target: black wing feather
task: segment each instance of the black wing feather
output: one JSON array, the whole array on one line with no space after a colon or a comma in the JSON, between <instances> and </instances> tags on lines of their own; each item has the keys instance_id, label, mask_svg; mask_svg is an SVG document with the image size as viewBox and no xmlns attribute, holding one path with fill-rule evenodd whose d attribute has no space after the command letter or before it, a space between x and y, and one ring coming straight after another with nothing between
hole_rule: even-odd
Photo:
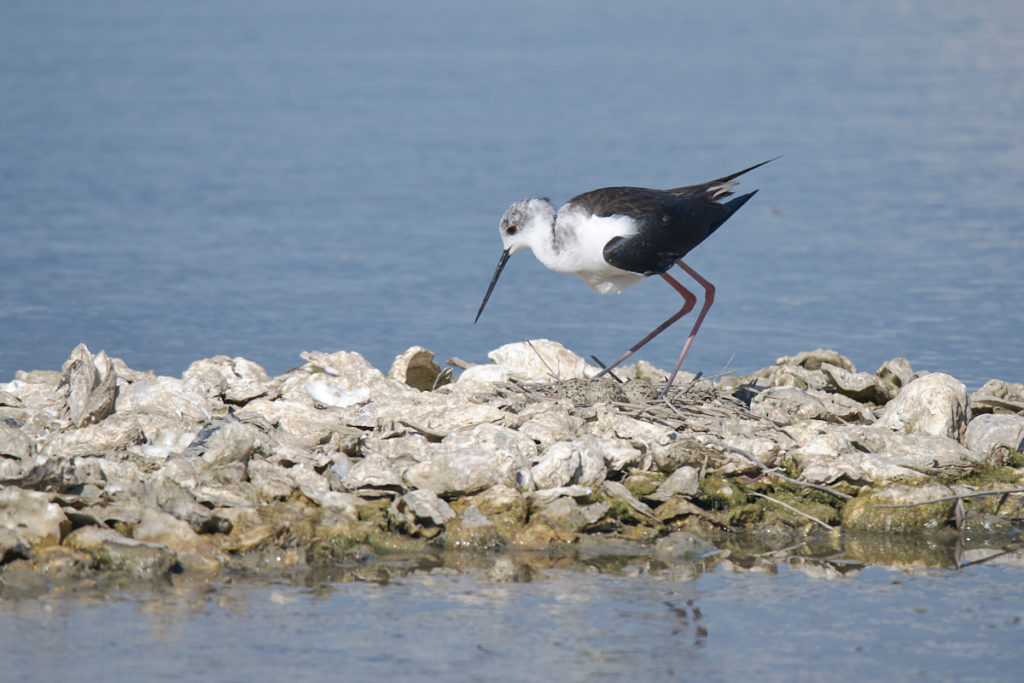
<instances>
[{"instance_id":1,"label":"black wing feather","mask_svg":"<svg viewBox=\"0 0 1024 683\"><path fill-rule=\"evenodd\" d=\"M757 190L722 203L717 200L731 195L734 179L773 160L771 159L724 177L701 184L665 190L630 187L610 187L583 193L569 201L596 216L628 215L639 223L639 232L634 236L613 238L604 246L603 255L608 263L623 270L648 275L663 273L710 235L755 194Z\"/></svg>"}]
</instances>

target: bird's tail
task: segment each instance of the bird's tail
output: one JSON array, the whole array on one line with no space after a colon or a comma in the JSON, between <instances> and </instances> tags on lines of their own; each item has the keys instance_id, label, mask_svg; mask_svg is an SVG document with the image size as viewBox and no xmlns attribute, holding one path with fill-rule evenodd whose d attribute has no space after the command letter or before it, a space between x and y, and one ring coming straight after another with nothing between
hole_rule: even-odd
<instances>
[{"instance_id":1,"label":"bird's tail","mask_svg":"<svg viewBox=\"0 0 1024 683\"><path fill-rule=\"evenodd\" d=\"M778 159L782 156L781 154L768 160L764 161L742 170L715 180L713 183L727 183L732 180L753 170Z\"/></svg>"},{"instance_id":2,"label":"bird's tail","mask_svg":"<svg viewBox=\"0 0 1024 683\"><path fill-rule=\"evenodd\" d=\"M730 208L730 216L738 210L751 198L759 191L755 190L751 192L734 198L723 204Z\"/></svg>"},{"instance_id":3,"label":"bird's tail","mask_svg":"<svg viewBox=\"0 0 1024 683\"><path fill-rule=\"evenodd\" d=\"M751 192L734 198L719 205L728 208L728 212L723 212L724 214L718 222L713 224L708 233L709 236L712 233L732 216L738 210L758 192L758 189Z\"/></svg>"},{"instance_id":4,"label":"bird's tail","mask_svg":"<svg viewBox=\"0 0 1024 683\"><path fill-rule=\"evenodd\" d=\"M780 155L773 158L726 176L701 184L670 189L668 192L679 195L688 196L703 196L713 201L729 197L740 182L733 180L740 176L781 157ZM744 202L740 202L736 209Z\"/></svg>"}]
</instances>

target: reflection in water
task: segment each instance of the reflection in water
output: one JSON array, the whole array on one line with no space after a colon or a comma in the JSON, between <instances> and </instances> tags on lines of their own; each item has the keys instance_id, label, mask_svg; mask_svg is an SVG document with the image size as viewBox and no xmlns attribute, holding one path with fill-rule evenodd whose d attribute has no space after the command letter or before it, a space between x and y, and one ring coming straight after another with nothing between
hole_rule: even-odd
<instances>
[{"instance_id":1,"label":"reflection in water","mask_svg":"<svg viewBox=\"0 0 1024 683\"><path fill-rule=\"evenodd\" d=\"M177 579L133 591L113 582L63 588L33 599L5 599L0 604L0 641L6 665L36 680L74 669L78 675L152 679L167 676L236 680L279 677L321 679L343 672L348 680L398 676L406 680L532 679L555 676L570 680L630 676L638 679L772 677L797 668L807 677L924 677L993 676L1024 663L1019 645L1024 614L1024 554L1015 550L987 564L956 571L926 568L934 556L921 544L907 543L914 550L898 555L893 544L879 545L906 569L900 572L862 565L836 552L827 558L802 555L806 547L742 555L736 550L700 557L667 557L620 547L618 552L580 552L435 555L428 558L376 559L354 567L283 572L269 580L230 576L216 582Z\"/></svg>"}]
</instances>

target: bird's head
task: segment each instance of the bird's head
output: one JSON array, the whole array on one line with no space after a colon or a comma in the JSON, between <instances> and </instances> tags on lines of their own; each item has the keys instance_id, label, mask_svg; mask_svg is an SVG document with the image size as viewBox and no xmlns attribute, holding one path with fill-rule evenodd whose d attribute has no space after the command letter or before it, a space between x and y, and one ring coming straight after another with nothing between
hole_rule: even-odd
<instances>
[{"instance_id":1,"label":"bird's head","mask_svg":"<svg viewBox=\"0 0 1024 683\"><path fill-rule=\"evenodd\" d=\"M511 255L524 248L531 247L534 240L543 239L545 230L550 231L555 219L555 211L548 198L531 198L518 201L510 206L503 216L499 224L499 231L503 246L503 251L496 269L474 322L478 320L491 294L504 267Z\"/></svg>"},{"instance_id":2,"label":"bird's head","mask_svg":"<svg viewBox=\"0 0 1024 683\"><path fill-rule=\"evenodd\" d=\"M555 212L548 198L531 198L518 201L511 205L502 218L499 224L499 231L505 251L511 255L523 248L531 246L531 240L542 231L550 229L555 217Z\"/></svg>"}]
</instances>

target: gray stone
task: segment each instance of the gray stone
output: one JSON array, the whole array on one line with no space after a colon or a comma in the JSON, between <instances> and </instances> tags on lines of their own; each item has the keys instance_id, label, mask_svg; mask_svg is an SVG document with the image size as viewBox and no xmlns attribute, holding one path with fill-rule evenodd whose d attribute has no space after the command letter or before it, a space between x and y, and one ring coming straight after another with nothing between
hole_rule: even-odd
<instances>
[{"instance_id":1,"label":"gray stone","mask_svg":"<svg viewBox=\"0 0 1024 683\"><path fill-rule=\"evenodd\" d=\"M652 452L654 463L659 471L669 474L686 465L701 467L718 456L718 452L706 446L693 437L681 437L667 445L655 447Z\"/></svg>"},{"instance_id":2,"label":"gray stone","mask_svg":"<svg viewBox=\"0 0 1024 683\"><path fill-rule=\"evenodd\" d=\"M0 526L0 566L15 559L23 559L28 556L29 546L21 537L17 530L6 526Z\"/></svg>"},{"instance_id":3,"label":"gray stone","mask_svg":"<svg viewBox=\"0 0 1024 683\"><path fill-rule=\"evenodd\" d=\"M426 521L435 526L442 526L449 520L456 517L455 511L444 501L431 491L424 489L407 492L402 497L402 501L408 510L420 521Z\"/></svg>"},{"instance_id":4,"label":"gray stone","mask_svg":"<svg viewBox=\"0 0 1024 683\"><path fill-rule=\"evenodd\" d=\"M78 427L101 421L113 412L118 391L116 381L117 377L111 361L103 351L94 357L84 344L79 344L63 366L62 383L68 390L67 403L71 422Z\"/></svg>"},{"instance_id":5,"label":"gray stone","mask_svg":"<svg viewBox=\"0 0 1024 683\"><path fill-rule=\"evenodd\" d=\"M0 406L0 418L9 418L23 424L22 429L33 436L41 436L50 430L64 428L67 423L67 404L64 392L67 387L58 388L61 378L60 372L18 373L18 378L6 384L0 384L0 391L3 397L3 406Z\"/></svg>"},{"instance_id":6,"label":"gray stone","mask_svg":"<svg viewBox=\"0 0 1024 683\"><path fill-rule=\"evenodd\" d=\"M209 572L215 571L221 567L225 559L218 550L208 539L195 532L189 524L165 513L153 510L144 510L139 522L131 532L134 539L164 546L173 551L186 570Z\"/></svg>"},{"instance_id":7,"label":"gray stone","mask_svg":"<svg viewBox=\"0 0 1024 683\"><path fill-rule=\"evenodd\" d=\"M651 457L630 442L616 439L596 436L591 433L590 437L597 439L604 462L608 469L618 472L623 472L631 468L641 466Z\"/></svg>"},{"instance_id":8,"label":"gray stone","mask_svg":"<svg viewBox=\"0 0 1024 683\"><path fill-rule=\"evenodd\" d=\"M401 389L396 381L391 387L383 374L356 352L339 351L331 354L313 351L300 354L307 362L299 369L285 376L281 384L281 397L289 401L311 401L307 391L307 384L311 381L328 381L337 389L354 395L365 391L368 398L375 395L382 397L393 395ZM402 385L408 392L409 387Z\"/></svg>"},{"instance_id":9,"label":"gray stone","mask_svg":"<svg viewBox=\"0 0 1024 683\"><path fill-rule=\"evenodd\" d=\"M835 423L842 423L859 422L869 424L875 422L875 416L868 407L856 400L840 393L827 393L823 391L811 389L808 393L819 400L827 412L827 421Z\"/></svg>"},{"instance_id":10,"label":"gray stone","mask_svg":"<svg viewBox=\"0 0 1024 683\"><path fill-rule=\"evenodd\" d=\"M420 346L413 346L395 358L388 373L388 378L398 380L416 389L423 391L429 391L433 389L441 372L440 368L434 359L434 353Z\"/></svg>"},{"instance_id":11,"label":"gray stone","mask_svg":"<svg viewBox=\"0 0 1024 683\"><path fill-rule=\"evenodd\" d=\"M188 425L206 423L215 417L226 416L228 409L218 397L208 395L208 387L197 382L186 382L179 379L167 377L158 377L131 383L119 392L116 403L117 414L138 413L164 416L179 422L187 429Z\"/></svg>"},{"instance_id":12,"label":"gray stone","mask_svg":"<svg viewBox=\"0 0 1024 683\"><path fill-rule=\"evenodd\" d=\"M904 432L938 435L960 440L964 433L969 417L969 401L965 385L945 373L932 373L918 378L906 385L896 398L888 403L879 418L877 425Z\"/></svg>"},{"instance_id":13,"label":"gray stone","mask_svg":"<svg viewBox=\"0 0 1024 683\"><path fill-rule=\"evenodd\" d=\"M401 476L391 468L387 460L381 456L371 455L354 463L342 480L343 485L349 490L378 489L401 490L405 489Z\"/></svg>"},{"instance_id":14,"label":"gray stone","mask_svg":"<svg viewBox=\"0 0 1024 683\"><path fill-rule=\"evenodd\" d=\"M155 507L189 523L193 528L198 530L202 528L209 522L211 514L210 510L197 502L191 493L161 473L145 482L144 503L151 507Z\"/></svg>"},{"instance_id":15,"label":"gray stone","mask_svg":"<svg viewBox=\"0 0 1024 683\"><path fill-rule=\"evenodd\" d=\"M519 456L509 455L504 457L491 451L478 448L466 448L460 450L444 451L434 454L427 460L411 467L405 473L405 479L412 487L429 490L440 496L470 495L499 484L514 487L523 485L517 476L523 469L529 472L529 462Z\"/></svg>"},{"instance_id":16,"label":"gray stone","mask_svg":"<svg viewBox=\"0 0 1024 683\"><path fill-rule=\"evenodd\" d=\"M572 485L568 486L546 489L540 489L530 492L529 497L529 501L532 508L539 508L549 504L556 499L562 497L581 498L586 498L592 495L595 490L591 487L579 485Z\"/></svg>"},{"instance_id":17,"label":"gray stone","mask_svg":"<svg viewBox=\"0 0 1024 683\"><path fill-rule=\"evenodd\" d=\"M799 365L782 364L763 372L755 373L755 378L766 374L767 385L773 387L793 387L804 390L813 389L819 390L830 386L829 380L819 366L815 369L811 370ZM758 384L764 386L759 380Z\"/></svg>"},{"instance_id":18,"label":"gray stone","mask_svg":"<svg viewBox=\"0 0 1024 683\"><path fill-rule=\"evenodd\" d=\"M751 403L751 411L756 415L763 417L781 425L787 425L809 419L827 420L831 415L821 400L807 392L792 386L778 386L768 388L755 396Z\"/></svg>"},{"instance_id":19,"label":"gray stone","mask_svg":"<svg viewBox=\"0 0 1024 683\"><path fill-rule=\"evenodd\" d=\"M253 458L247 463L246 470L249 480L255 488L259 498L265 501L282 500L290 496L297 486L289 471L284 468L269 462L261 458Z\"/></svg>"},{"instance_id":20,"label":"gray stone","mask_svg":"<svg viewBox=\"0 0 1024 683\"><path fill-rule=\"evenodd\" d=\"M489 389L493 389L493 385L508 382L510 375L509 370L499 365L481 364L466 369L458 378L457 385L461 388L472 391L479 391Z\"/></svg>"},{"instance_id":21,"label":"gray stone","mask_svg":"<svg viewBox=\"0 0 1024 683\"><path fill-rule=\"evenodd\" d=\"M193 382L199 386L205 387L205 394L212 397L216 396L235 404L244 404L253 399L274 392L274 384L264 369L256 363L241 357L232 358L221 355L193 362L183 374L182 379L186 382Z\"/></svg>"},{"instance_id":22,"label":"gray stone","mask_svg":"<svg viewBox=\"0 0 1024 683\"><path fill-rule=\"evenodd\" d=\"M571 442L562 441L551 445L540 455L536 463L532 466L531 471L534 482L539 489L560 487L572 483L580 467L580 461L579 454Z\"/></svg>"},{"instance_id":23,"label":"gray stone","mask_svg":"<svg viewBox=\"0 0 1024 683\"><path fill-rule=\"evenodd\" d=\"M579 456L579 469L573 478L573 483L588 486L598 486L605 480L607 472L606 467L606 441L587 433L574 441L573 446Z\"/></svg>"},{"instance_id":24,"label":"gray stone","mask_svg":"<svg viewBox=\"0 0 1024 683\"><path fill-rule=\"evenodd\" d=\"M606 480L602 485L602 489L609 497L621 499L637 512L646 518L657 521L650 507L638 500L623 484L614 481Z\"/></svg>"},{"instance_id":25,"label":"gray stone","mask_svg":"<svg viewBox=\"0 0 1024 683\"><path fill-rule=\"evenodd\" d=\"M996 414L984 414L976 417L969 422L965 433L964 442L968 449L976 453L984 455L1006 455L1009 451L1024 452L1024 415Z\"/></svg>"},{"instance_id":26,"label":"gray stone","mask_svg":"<svg viewBox=\"0 0 1024 683\"><path fill-rule=\"evenodd\" d=\"M1007 382L1002 380L993 379L988 381L977 391L971 395L971 407L976 412L999 412L1024 413L1024 384Z\"/></svg>"},{"instance_id":27,"label":"gray stone","mask_svg":"<svg viewBox=\"0 0 1024 683\"><path fill-rule=\"evenodd\" d=\"M616 412L606 411L599 413L596 423L591 429L591 433L600 436L625 440L631 445L641 445L647 452L656 446L664 446L674 442L677 437L676 431L671 427L644 421Z\"/></svg>"},{"instance_id":28,"label":"gray stone","mask_svg":"<svg viewBox=\"0 0 1024 683\"><path fill-rule=\"evenodd\" d=\"M572 498L563 496L543 505L536 515L537 519L550 525L574 531L578 531L601 520L610 510L610 504L603 502L581 505Z\"/></svg>"},{"instance_id":29,"label":"gray stone","mask_svg":"<svg viewBox=\"0 0 1024 683\"><path fill-rule=\"evenodd\" d=\"M324 374L319 374L314 376L305 385L306 392L313 400L314 405L319 408L326 407L344 408L364 403L370 400L372 391L367 387L360 387L353 389L344 389L338 382Z\"/></svg>"},{"instance_id":30,"label":"gray stone","mask_svg":"<svg viewBox=\"0 0 1024 683\"><path fill-rule=\"evenodd\" d=\"M827 363L822 363L820 368L835 388L838 393L859 401L879 401L884 392L878 389L879 378L875 375L864 372L853 372L842 367Z\"/></svg>"},{"instance_id":31,"label":"gray stone","mask_svg":"<svg viewBox=\"0 0 1024 683\"><path fill-rule=\"evenodd\" d=\"M582 377L588 366L582 357L568 350L559 343L544 339L537 339L524 342L507 344L489 353L488 357L496 364L504 368L512 375L527 381L547 382Z\"/></svg>"},{"instance_id":32,"label":"gray stone","mask_svg":"<svg viewBox=\"0 0 1024 683\"><path fill-rule=\"evenodd\" d=\"M655 492L649 498L656 500L665 501L674 496L680 495L685 496L693 496L699 491L699 470L694 467L685 466L679 468L660 484Z\"/></svg>"},{"instance_id":33,"label":"gray stone","mask_svg":"<svg viewBox=\"0 0 1024 683\"><path fill-rule=\"evenodd\" d=\"M0 526L15 531L22 540L31 547L55 545L60 544L62 537L71 530L71 522L57 504L51 502L46 494L8 486L0 489Z\"/></svg>"},{"instance_id":34,"label":"gray stone","mask_svg":"<svg viewBox=\"0 0 1024 683\"><path fill-rule=\"evenodd\" d=\"M910 383L913 379L914 375L911 365L907 359L902 357L898 357L884 362L880 368L875 373L879 380L878 387L881 399L886 402L895 398L904 386Z\"/></svg>"},{"instance_id":35,"label":"gray stone","mask_svg":"<svg viewBox=\"0 0 1024 683\"><path fill-rule=\"evenodd\" d=\"M135 416L115 414L96 424L90 424L77 429L53 433L44 442L41 447L41 453L48 457L71 458L81 456L105 456L118 459L124 456L129 446L140 443L143 437L141 426Z\"/></svg>"},{"instance_id":36,"label":"gray stone","mask_svg":"<svg viewBox=\"0 0 1024 683\"><path fill-rule=\"evenodd\" d=\"M505 547L505 541L495 524L474 505L470 505L459 517L448 520L445 531L445 547L451 550L496 550Z\"/></svg>"},{"instance_id":37,"label":"gray stone","mask_svg":"<svg viewBox=\"0 0 1024 683\"><path fill-rule=\"evenodd\" d=\"M884 483L899 479L918 480L926 478L921 469L973 466L981 459L951 438L927 434L912 434L897 432L875 425L870 426L852 425L833 430L812 438L789 453L801 469L800 478L816 483L826 483L843 479L857 483Z\"/></svg>"},{"instance_id":38,"label":"gray stone","mask_svg":"<svg viewBox=\"0 0 1024 683\"><path fill-rule=\"evenodd\" d=\"M0 459L6 458L10 458L18 460L27 460L32 453L33 447L31 442L20 429L0 420Z\"/></svg>"},{"instance_id":39,"label":"gray stone","mask_svg":"<svg viewBox=\"0 0 1024 683\"><path fill-rule=\"evenodd\" d=\"M856 372L856 368L850 359L832 350L818 349L813 351L801 352L794 356L782 357L776 360L776 365L793 365L802 367L808 370L816 370L821 369L822 365L827 363L841 368L850 372Z\"/></svg>"},{"instance_id":40,"label":"gray stone","mask_svg":"<svg viewBox=\"0 0 1024 683\"><path fill-rule=\"evenodd\" d=\"M517 431L543 445L549 445L558 441L570 441L575 439L583 425L583 421L579 417L571 416L560 404L551 404L550 409L530 417Z\"/></svg>"},{"instance_id":41,"label":"gray stone","mask_svg":"<svg viewBox=\"0 0 1024 683\"><path fill-rule=\"evenodd\" d=\"M478 424L469 430L455 432L444 438L441 443L444 450L452 451L476 448L492 453L499 462L505 463L505 467L512 464L516 470L535 459L538 453L536 445L531 439L515 430L495 424Z\"/></svg>"},{"instance_id":42,"label":"gray stone","mask_svg":"<svg viewBox=\"0 0 1024 683\"><path fill-rule=\"evenodd\" d=\"M76 530L68 535L65 544L69 548L87 553L95 559L98 568L130 572L154 576L163 576L177 563L176 554L164 545L130 539L112 530L93 526L87 526Z\"/></svg>"},{"instance_id":43,"label":"gray stone","mask_svg":"<svg viewBox=\"0 0 1024 683\"><path fill-rule=\"evenodd\" d=\"M262 450L265 440L258 428L233 420L216 420L204 426L185 450L185 455L191 457L201 457L208 467L224 466L233 463L240 463L243 467L256 452Z\"/></svg>"}]
</instances>

